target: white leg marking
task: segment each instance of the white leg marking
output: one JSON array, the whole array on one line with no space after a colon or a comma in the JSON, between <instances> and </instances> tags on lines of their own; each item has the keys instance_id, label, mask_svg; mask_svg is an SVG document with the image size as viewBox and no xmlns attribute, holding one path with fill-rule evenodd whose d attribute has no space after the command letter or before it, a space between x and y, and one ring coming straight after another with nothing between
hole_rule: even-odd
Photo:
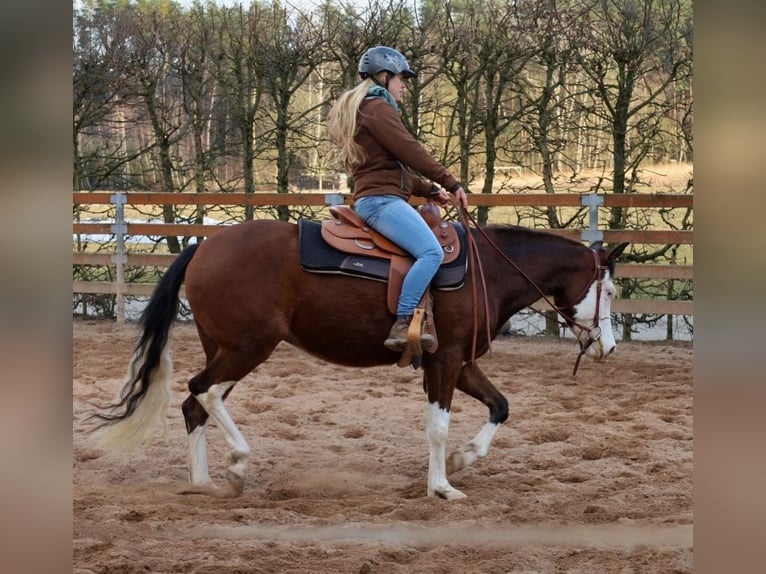
<instances>
[{"instance_id":1,"label":"white leg marking","mask_svg":"<svg viewBox=\"0 0 766 574\"><path fill-rule=\"evenodd\" d=\"M227 444L231 450L229 457L230 462L229 471L229 479L235 491L241 492L244 476L247 466L250 450L248 445L243 436L225 408L223 401L223 396L228 389L234 386L235 382L230 381L210 386L207 392L195 396L209 414L220 426Z\"/></svg>"},{"instance_id":2,"label":"white leg marking","mask_svg":"<svg viewBox=\"0 0 766 574\"><path fill-rule=\"evenodd\" d=\"M491 442L500 425L488 422L482 428L475 438L465 445L459 450L454 451L447 460L446 469L448 475L472 464L478 460L484 458L488 453Z\"/></svg>"},{"instance_id":3,"label":"white leg marking","mask_svg":"<svg viewBox=\"0 0 766 574\"><path fill-rule=\"evenodd\" d=\"M207 486L212 484L209 473L206 438L206 433L207 423L198 427L188 435L189 445L189 464L190 480L193 485L200 486Z\"/></svg>"},{"instance_id":4,"label":"white leg marking","mask_svg":"<svg viewBox=\"0 0 766 574\"><path fill-rule=\"evenodd\" d=\"M464 494L451 486L446 477L446 449L450 418L450 412L439 407L437 403L429 403L427 425L426 429L429 447L428 496L433 496L451 500L465 498Z\"/></svg>"}]
</instances>

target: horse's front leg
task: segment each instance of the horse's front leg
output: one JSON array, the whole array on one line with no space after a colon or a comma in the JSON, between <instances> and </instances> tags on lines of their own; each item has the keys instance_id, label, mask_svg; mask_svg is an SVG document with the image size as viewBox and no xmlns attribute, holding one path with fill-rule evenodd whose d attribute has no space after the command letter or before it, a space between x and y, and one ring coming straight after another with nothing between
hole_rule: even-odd
<instances>
[{"instance_id":1,"label":"horse's front leg","mask_svg":"<svg viewBox=\"0 0 766 574\"><path fill-rule=\"evenodd\" d=\"M450 474L463 468L486 456L494 436L499 427L508 417L508 401L475 364L465 364L461 371L456 385L458 389L484 403L489 409L489 420L474 438L460 449L451 453L446 462L446 473Z\"/></svg>"},{"instance_id":2,"label":"horse's front leg","mask_svg":"<svg viewBox=\"0 0 766 574\"><path fill-rule=\"evenodd\" d=\"M446 464L446 451L450 418L450 407L455 385L455 377L435 369L426 369L424 377L424 385L428 399L426 432L429 444L429 462L427 495L450 500L465 498L465 494L451 486L447 479Z\"/></svg>"}]
</instances>

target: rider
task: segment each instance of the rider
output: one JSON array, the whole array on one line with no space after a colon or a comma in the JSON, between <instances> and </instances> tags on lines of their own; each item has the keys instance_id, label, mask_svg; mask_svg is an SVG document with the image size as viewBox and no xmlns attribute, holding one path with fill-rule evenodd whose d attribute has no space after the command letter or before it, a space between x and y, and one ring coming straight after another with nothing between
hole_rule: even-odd
<instances>
[{"instance_id":1,"label":"rider","mask_svg":"<svg viewBox=\"0 0 766 574\"><path fill-rule=\"evenodd\" d=\"M383 345L391 350L400 351L406 346L408 329L415 309L444 258L440 245L425 221L407 201L411 195L431 198L444 206L450 200L447 191L411 173L410 168L451 192L464 209L468 206L466 193L455 177L429 153L406 129L399 115L397 102L401 99L405 86L405 80L417 76L401 53L391 47L377 46L367 50L361 57L358 68L362 81L355 87L341 94L330 111L328 118L328 132L331 139L339 147L347 169L354 179L354 209L369 226L390 239L413 256L415 261L404 279L397 307L397 319ZM423 349L429 349L435 342L433 336L425 332L420 336Z\"/></svg>"}]
</instances>

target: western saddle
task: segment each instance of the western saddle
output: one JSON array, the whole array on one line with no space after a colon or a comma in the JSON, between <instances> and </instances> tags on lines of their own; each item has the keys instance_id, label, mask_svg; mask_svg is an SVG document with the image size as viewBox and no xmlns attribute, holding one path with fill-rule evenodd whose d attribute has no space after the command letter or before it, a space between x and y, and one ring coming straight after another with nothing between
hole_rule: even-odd
<instances>
[{"instance_id":1,"label":"western saddle","mask_svg":"<svg viewBox=\"0 0 766 574\"><path fill-rule=\"evenodd\" d=\"M389 312L395 315L404 277L414 262L413 258L404 250L378 232L370 228L357 213L347 206L331 206L330 212L334 218L322 221L321 234L324 241L334 248L342 252L390 260L388 283L387 304ZM444 252L443 265L453 262L460 255L460 242L458 233L452 224L442 221L439 208L431 201L427 201L419 211L432 230ZM419 339L421 324L424 320L422 327L432 334L437 342L428 352L433 352L438 348L438 344L432 318L430 289L424 295L416 310L410 331L417 330L415 336ZM405 364L413 361L407 360Z\"/></svg>"}]
</instances>

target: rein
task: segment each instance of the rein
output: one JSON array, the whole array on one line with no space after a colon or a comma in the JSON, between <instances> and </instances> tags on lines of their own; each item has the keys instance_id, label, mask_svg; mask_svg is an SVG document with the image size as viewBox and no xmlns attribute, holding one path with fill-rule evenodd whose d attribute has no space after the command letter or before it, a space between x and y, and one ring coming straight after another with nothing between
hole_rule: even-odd
<instances>
[{"instance_id":1,"label":"rein","mask_svg":"<svg viewBox=\"0 0 766 574\"><path fill-rule=\"evenodd\" d=\"M573 325L588 333L588 340L583 343L578 336L580 350L571 376L575 377L581 359L591 345L600 338L601 334L599 311L602 287L602 272L607 268L601 265L596 251L591 249L594 259L594 273L581 292L574 300L578 300L583 297L593 282L597 281L596 305L592 327L585 326L563 312L561 307L557 306L539 287L529 275L516 265L487 235L467 210L457 205L455 201L451 200L453 206L457 211L461 223L470 231L471 224L495 251L532 285L538 293L550 306L553 310L565 320L565 325ZM487 330L487 339L489 343L491 353L491 339L487 287L483 269L477 246L472 233L467 233L469 245L469 259L475 264L471 266L472 279L473 317L474 330L473 334L471 362L475 362L475 357L478 334L478 328L476 278L477 267L480 276L485 312L485 322Z\"/></svg>"},{"instance_id":2,"label":"rein","mask_svg":"<svg viewBox=\"0 0 766 574\"><path fill-rule=\"evenodd\" d=\"M490 354L492 338L491 334L487 287L482 263L476 243L472 233L470 233L470 223L473 223L474 227L480 229L478 225L468 211L462 208L452 200L452 204L456 209L461 223L466 228L466 235L469 246L469 258L472 281L472 287L473 315L472 319L473 329L471 357L471 363L475 363L476 357L476 351L478 336L478 321L477 288L476 273L479 273L484 305L485 316L486 334Z\"/></svg>"}]
</instances>

